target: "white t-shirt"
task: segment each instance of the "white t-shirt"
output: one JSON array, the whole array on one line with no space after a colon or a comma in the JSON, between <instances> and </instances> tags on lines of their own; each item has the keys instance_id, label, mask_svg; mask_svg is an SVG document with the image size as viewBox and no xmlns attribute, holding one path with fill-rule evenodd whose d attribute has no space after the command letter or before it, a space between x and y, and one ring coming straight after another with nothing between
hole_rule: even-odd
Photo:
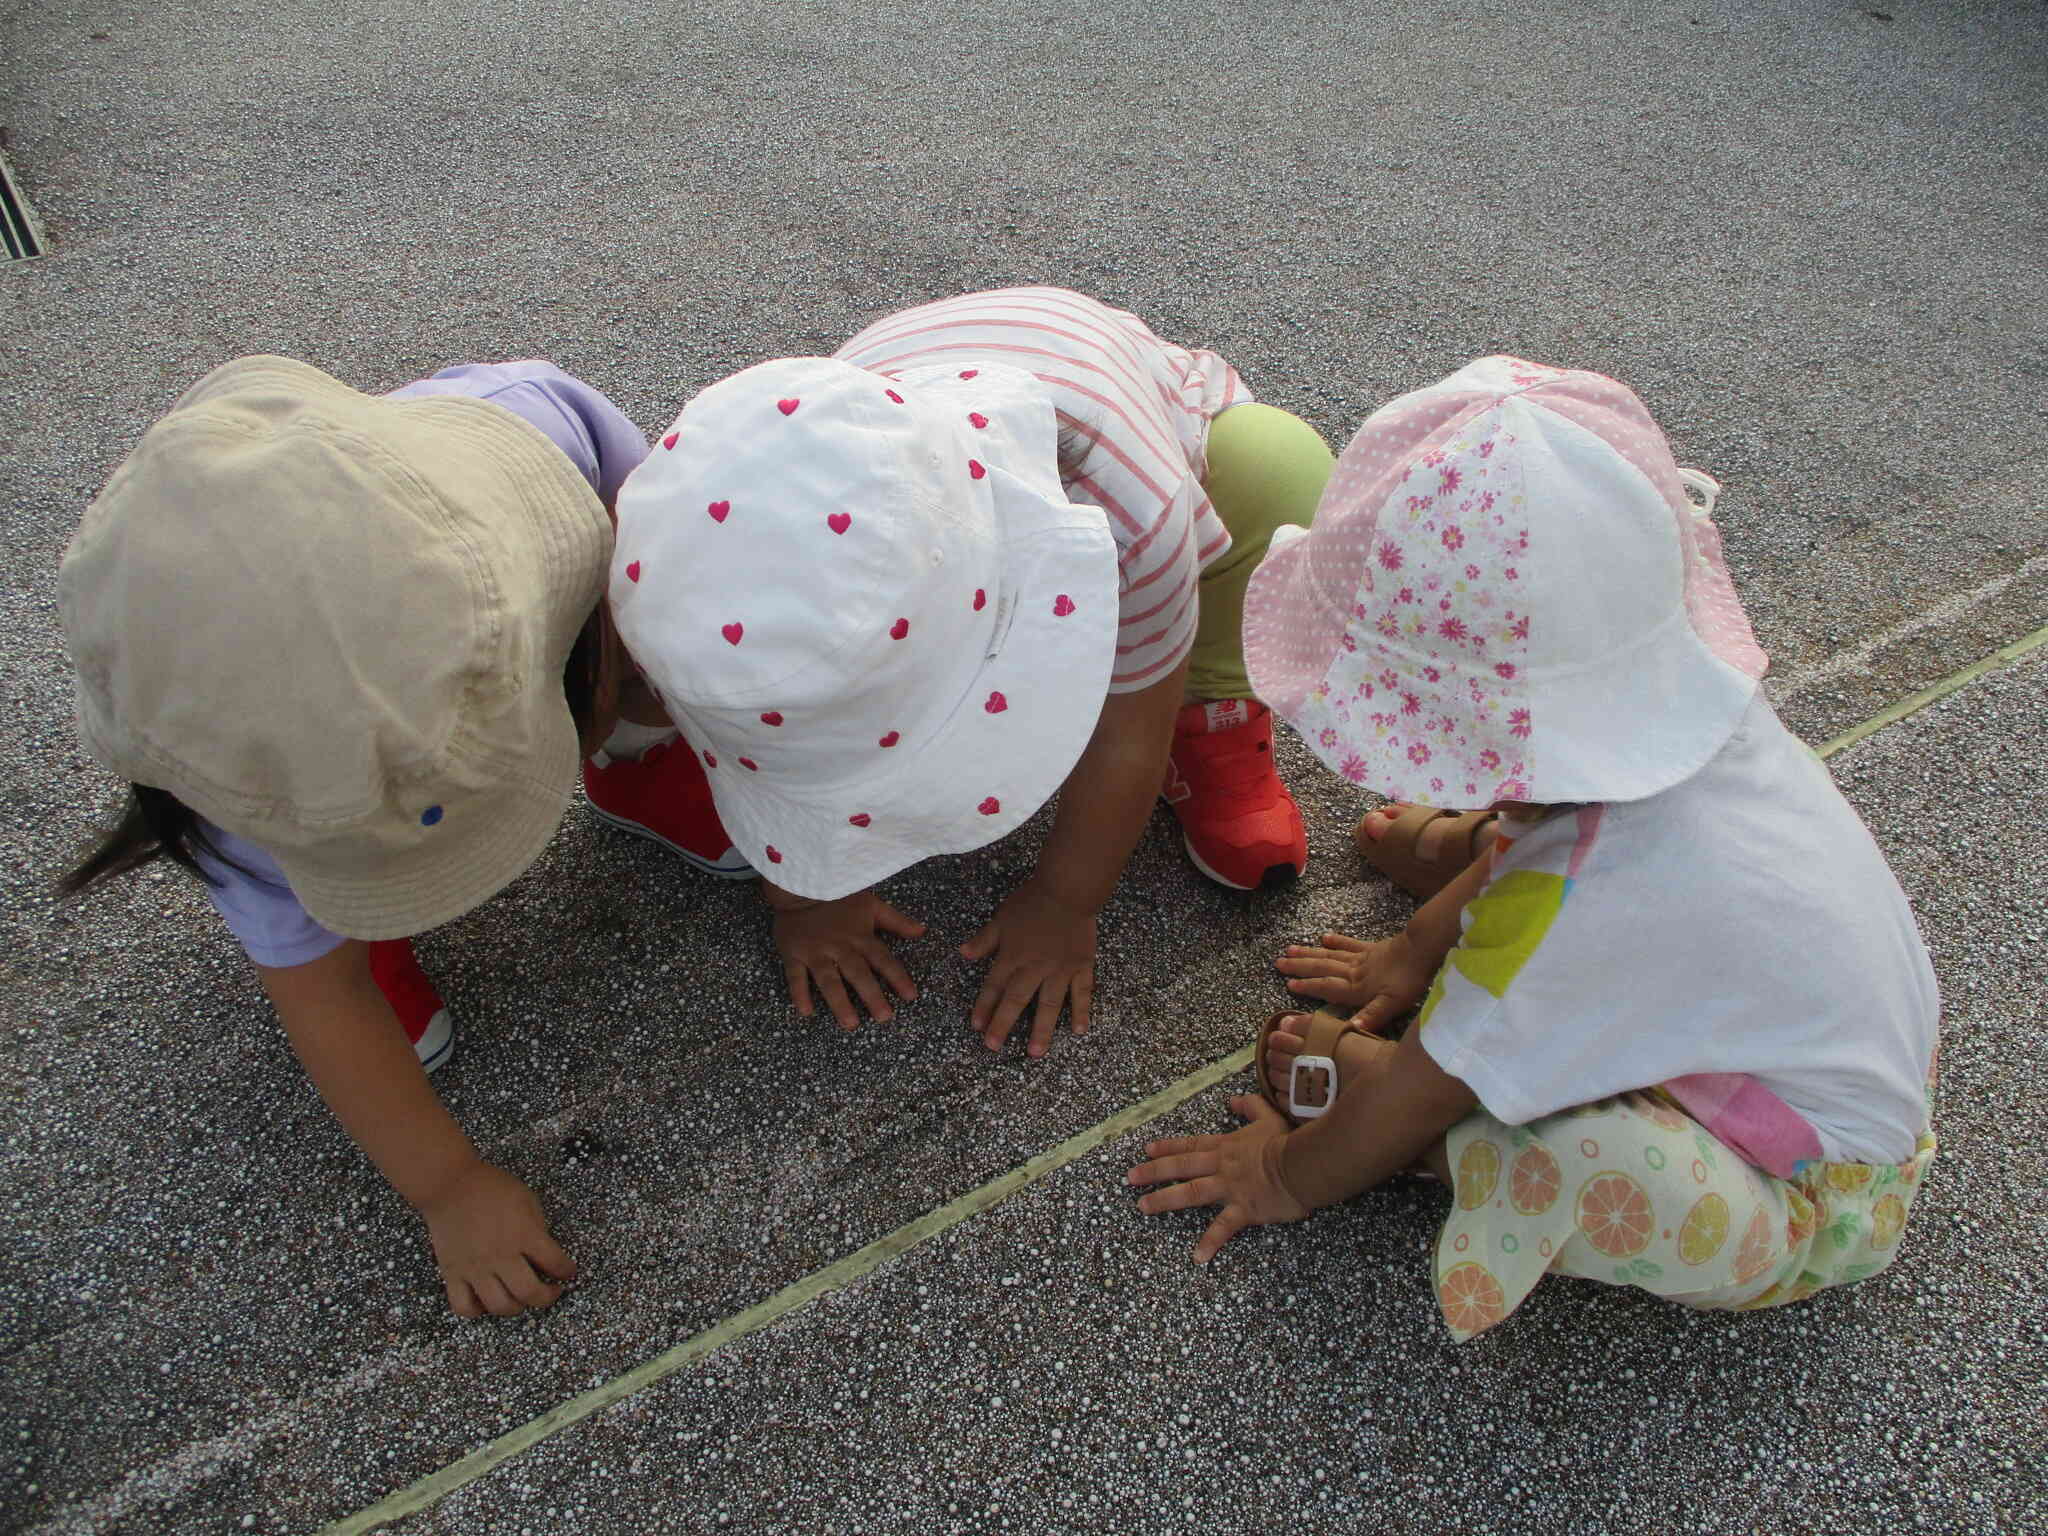
<instances>
[{"instance_id":1,"label":"white t-shirt","mask_svg":"<svg viewBox=\"0 0 2048 1536\"><path fill-rule=\"evenodd\" d=\"M1783 727L1760 693L1733 737L1695 776L1649 799L1554 812L1507 846L1489 883L1465 910L1463 939L1447 961L1421 1017L1421 1042L1441 1069L1467 1083L1492 1115L1512 1125L1611 1095L1701 1073L1749 1074L1813 1126L1826 1161L1893 1163L1907 1159L1927 1122L1925 1084L1936 1042L1939 1002L1932 966L1902 891L1873 840L1822 764Z\"/></svg>"},{"instance_id":2,"label":"white t-shirt","mask_svg":"<svg viewBox=\"0 0 2048 1536\"><path fill-rule=\"evenodd\" d=\"M986 362L1027 372L1047 389L1058 425L1058 476L1072 501L1103 509L1119 555L1120 626L1109 692L1140 692L1168 673L1193 647L1199 572L1230 549L1230 538L1202 486L1209 424L1218 412L1253 399L1233 369L1216 354L1169 345L1134 316L1068 290L1040 286L977 293L920 306L875 322L842 346L834 356L892 378L914 369L943 365L964 370Z\"/></svg>"}]
</instances>

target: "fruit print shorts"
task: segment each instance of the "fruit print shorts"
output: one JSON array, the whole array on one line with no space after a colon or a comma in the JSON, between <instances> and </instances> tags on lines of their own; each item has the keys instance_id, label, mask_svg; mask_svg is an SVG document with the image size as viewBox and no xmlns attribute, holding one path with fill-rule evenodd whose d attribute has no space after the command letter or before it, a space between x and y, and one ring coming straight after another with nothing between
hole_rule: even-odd
<instances>
[{"instance_id":1,"label":"fruit print shorts","mask_svg":"<svg viewBox=\"0 0 2048 1536\"><path fill-rule=\"evenodd\" d=\"M1446 1145L1454 1174L1453 1205L1437 1245L1434 1282L1444 1319L1457 1340L1468 1339L1508 1317L1547 1272L1633 1286L1688 1306L1735 1311L1777 1306L1875 1274L1888 1266L1937 1145L1931 1131L1921 1133L1913 1158L1899 1165L1806 1164L1793 1179L1779 1179L1755 1168L1655 1091L1624 1094L1514 1127L1478 1111L1451 1129Z\"/></svg>"}]
</instances>

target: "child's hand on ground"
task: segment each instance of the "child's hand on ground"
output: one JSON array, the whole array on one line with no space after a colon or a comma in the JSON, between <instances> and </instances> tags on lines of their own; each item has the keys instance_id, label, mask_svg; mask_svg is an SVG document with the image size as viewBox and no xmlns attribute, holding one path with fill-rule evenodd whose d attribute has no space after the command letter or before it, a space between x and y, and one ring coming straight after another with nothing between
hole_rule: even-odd
<instances>
[{"instance_id":1,"label":"child's hand on ground","mask_svg":"<svg viewBox=\"0 0 2048 1536\"><path fill-rule=\"evenodd\" d=\"M888 1022L894 1014L883 984L898 998L909 1002L918 995L914 982L880 934L912 938L923 935L926 925L904 914L869 889L835 901L777 907L773 930L776 946L784 964L790 996L799 1016L812 1016L814 985L843 1031L858 1028L859 1016L849 986L876 1022Z\"/></svg>"},{"instance_id":2,"label":"child's hand on ground","mask_svg":"<svg viewBox=\"0 0 2048 1536\"><path fill-rule=\"evenodd\" d=\"M1132 1168L1126 1179L1133 1187L1182 1181L1145 1195L1137 1205L1147 1215L1219 1204L1224 1209L1212 1220L1194 1249L1195 1263L1206 1264L1229 1239L1248 1226L1305 1220L1311 1210L1288 1191L1280 1176L1280 1150L1290 1129L1287 1121L1260 1096L1244 1095L1231 1099L1230 1108L1249 1123L1233 1133L1152 1141L1145 1148L1149 1161Z\"/></svg>"},{"instance_id":3,"label":"child's hand on ground","mask_svg":"<svg viewBox=\"0 0 2048 1536\"><path fill-rule=\"evenodd\" d=\"M1035 995L1037 1003L1028 1046L1030 1056L1042 1056L1049 1047L1063 1003L1069 1006L1073 1033L1087 1033L1096 946L1095 914L1059 897L1034 876L1014 890L983 928L960 949L970 962L995 957L971 1012L972 1021L988 1049L1000 1049Z\"/></svg>"},{"instance_id":4,"label":"child's hand on ground","mask_svg":"<svg viewBox=\"0 0 2048 1536\"><path fill-rule=\"evenodd\" d=\"M1377 941L1362 941L1337 933L1325 933L1319 946L1289 946L1275 967L1291 978L1287 986L1295 993L1321 999L1351 1011L1350 1018L1367 1028L1382 1029L1426 996L1437 967L1419 954L1405 933Z\"/></svg>"},{"instance_id":5,"label":"child's hand on ground","mask_svg":"<svg viewBox=\"0 0 2048 1536\"><path fill-rule=\"evenodd\" d=\"M524 1184L506 1171L479 1160L468 1165L439 1193L420 1205L451 1308L461 1317L510 1316L551 1305L576 1273L576 1263L550 1236L537 1196Z\"/></svg>"}]
</instances>

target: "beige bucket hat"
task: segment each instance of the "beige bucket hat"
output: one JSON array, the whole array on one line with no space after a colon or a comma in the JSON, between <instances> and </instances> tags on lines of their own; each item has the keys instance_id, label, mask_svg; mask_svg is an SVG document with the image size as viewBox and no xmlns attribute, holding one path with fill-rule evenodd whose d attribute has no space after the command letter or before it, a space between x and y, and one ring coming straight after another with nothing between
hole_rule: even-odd
<instances>
[{"instance_id":1,"label":"beige bucket hat","mask_svg":"<svg viewBox=\"0 0 2048 1536\"><path fill-rule=\"evenodd\" d=\"M303 362L257 355L227 363L196 384L145 436L87 511L59 571L60 614L76 672L81 741L93 757L125 779L167 790L203 817L273 854L305 909L329 929L364 940L407 936L471 910L528 868L561 822L576 778L580 747L560 680L570 650L602 593L613 540L606 511L579 471L542 433L505 408L472 398L385 399L364 395Z\"/></svg>"}]
</instances>

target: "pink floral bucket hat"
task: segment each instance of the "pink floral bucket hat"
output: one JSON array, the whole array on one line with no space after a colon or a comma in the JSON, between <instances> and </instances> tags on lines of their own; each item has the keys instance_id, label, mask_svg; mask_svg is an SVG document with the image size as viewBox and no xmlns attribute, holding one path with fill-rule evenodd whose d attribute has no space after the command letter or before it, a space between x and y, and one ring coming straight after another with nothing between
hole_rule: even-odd
<instances>
[{"instance_id":1,"label":"pink floral bucket hat","mask_svg":"<svg viewBox=\"0 0 2048 1536\"><path fill-rule=\"evenodd\" d=\"M917 369L892 379L835 359L802 358L764 363L711 386L692 399L621 491L610 594L625 644L706 766L720 815L737 848L775 884L815 900L844 897L931 855L977 849L1023 823L1055 793L1089 740L1107 692L1117 632L1118 563L1102 512L1068 502L1056 475L1057 427L1048 395L1027 373L1001 367Z\"/></svg>"},{"instance_id":2,"label":"pink floral bucket hat","mask_svg":"<svg viewBox=\"0 0 2048 1536\"><path fill-rule=\"evenodd\" d=\"M1395 799L1436 806L1638 799L1683 781L1707 762L1737 728L1767 664L1731 586L1710 512L1716 485L1707 476L1677 467L1662 433L1631 390L1604 376L1491 356L1375 412L1343 452L1309 532L1283 529L1249 585L1244 628L1253 687L1344 778Z\"/></svg>"}]
</instances>

